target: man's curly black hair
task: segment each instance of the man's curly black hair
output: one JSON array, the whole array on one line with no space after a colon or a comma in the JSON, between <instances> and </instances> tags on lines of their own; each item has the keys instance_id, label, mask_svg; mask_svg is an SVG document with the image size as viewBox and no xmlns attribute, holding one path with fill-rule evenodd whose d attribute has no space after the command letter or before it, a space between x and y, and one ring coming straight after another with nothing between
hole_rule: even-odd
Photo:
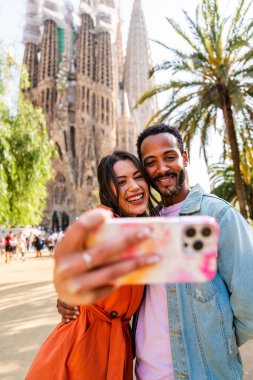
<instances>
[{"instance_id":1,"label":"man's curly black hair","mask_svg":"<svg viewBox=\"0 0 253 380\"><path fill-rule=\"evenodd\" d=\"M143 140L149 136L154 135L156 135L162 133L168 133L174 135L177 140L179 149L182 155L184 151L184 145L182 137L180 133L176 127L167 125L165 124L160 124L158 125L154 125L147 128L142 131L138 137L136 145L137 147L137 151L139 159L142 161L141 147Z\"/></svg>"}]
</instances>

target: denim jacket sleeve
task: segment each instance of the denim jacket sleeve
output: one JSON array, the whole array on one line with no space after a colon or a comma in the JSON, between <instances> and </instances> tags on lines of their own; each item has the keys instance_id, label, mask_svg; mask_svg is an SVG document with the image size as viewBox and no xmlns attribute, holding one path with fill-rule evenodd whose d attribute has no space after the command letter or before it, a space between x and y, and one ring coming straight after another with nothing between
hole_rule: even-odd
<instances>
[{"instance_id":1,"label":"denim jacket sleeve","mask_svg":"<svg viewBox=\"0 0 253 380\"><path fill-rule=\"evenodd\" d=\"M230 301L234 316L234 323L236 332L236 336L238 347L253 337L253 235L252 230L243 217L232 207L228 207L219 221L220 227L220 235L218 263L219 271L227 286L231 295Z\"/></svg>"}]
</instances>

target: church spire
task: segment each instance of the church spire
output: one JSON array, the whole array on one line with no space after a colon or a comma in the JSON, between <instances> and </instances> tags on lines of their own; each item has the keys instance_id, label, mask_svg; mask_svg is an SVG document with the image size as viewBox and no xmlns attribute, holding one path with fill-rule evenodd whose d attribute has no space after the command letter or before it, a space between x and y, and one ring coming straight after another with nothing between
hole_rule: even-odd
<instances>
[{"instance_id":1,"label":"church spire","mask_svg":"<svg viewBox=\"0 0 253 380\"><path fill-rule=\"evenodd\" d=\"M152 82L148 78L148 73L152 66L151 62L150 49L148 38L148 36L141 0L135 0L133 6L128 37L124 78L124 87L128 95L130 110L134 117L137 127L137 131L139 132L143 129L155 110L156 105L154 100L146 101L143 106L140 107L136 110L133 109L141 94L153 86Z\"/></svg>"},{"instance_id":2,"label":"church spire","mask_svg":"<svg viewBox=\"0 0 253 380\"><path fill-rule=\"evenodd\" d=\"M62 1L60 0L44 0L42 12L42 17L44 22L45 21L50 20L56 23L58 27L62 27L65 25L63 12L62 11L61 4L62 6Z\"/></svg>"},{"instance_id":3,"label":"church spire","mask_svg":"<svg viewBox=\"0 0 253 380\"><path fill-rule=\"evenodd\" d=\"M98 4L102 4L107 6L110 7L114 8L115 6L114 0L98 0Z\"/></svg>"},{"instance_id":4,"label":"church spire","mask_svg":"<svg viewBox=\"0 0 253 380\"><path fill-rule=\"evenodd\" d=\"M26 7L26 17L24 30L23 39L25 46L25 50L23 62L26 66L28 71L29 79L31 88L37 87L38 75L38 46L40 42L41 37L40 32L40 7L39 0L27 0Z\"/></svg>"},{"instance_id":5,"label":"church spire","mask_svg":"<svg viewBox=\"0 0 253 380\"><path fill-rule=\"evenodd\" d=\"M41 94L40 103L46 113L53 113L56 97L55 82L56 74L58 73L59 61L59 47L58 28L63 27L65 21L61 9L61 0L44 0L43 4L42 13L43 27L44 25L43 35L41 45L41 57L39 67L39 90Z\"/></svg>"},{"instance_id":6,"label":"church spire","mask_svg":"<svg viewBox=\"0 0 253 380\"><path fill-rule=\"evenodd\" d=\"M58 65L59 59L58 52L59 48L58 43L58 27L62 26L64 21L63 20L64 18L60 6L60 0L44 0L42 11L42 18L44 22L44 27L43 36L41 44L41 55L39 79L42 81L48 78L55 78L58 70Z\"/></svg>"},{"instance_id":7,"label":"church spire","mask_svg":"<svg viewBox=\"0 0 253 380\"><path fill-rule=\"evenodd\" d=\"M105 6L111 7L115 7L115 5L114 0L81 0L81 3L85 3L91 6L95 6L94 7L100 4L107 5Z\"/></svg>"},{"instance_id":8,"label":"church spire","mask_svg":"<svg viewBox=\"0 0 253 380\"><path fill-rule=\"evenodd\" d=\"M40 7L39 0L27 0L26 13L25 28L24 26L23 40L24 44L32 43L36 45L40 43L41 34L40 36L40 23L41 25L40 16Z\"/></svg>"}]
</instances>

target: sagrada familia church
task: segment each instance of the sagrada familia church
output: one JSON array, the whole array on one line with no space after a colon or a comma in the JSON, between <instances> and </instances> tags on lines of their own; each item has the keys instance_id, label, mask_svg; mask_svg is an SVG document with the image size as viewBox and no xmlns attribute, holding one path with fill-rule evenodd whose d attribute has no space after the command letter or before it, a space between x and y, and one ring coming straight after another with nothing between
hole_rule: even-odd
<instances>
[{"instance_id":1,"label":"sagrada familia church","mask_svg":"<svg viewBox=\"0 0 253 380\"><path fill-rule=\"evenodd\" d=\"M115 149L122 149L135 152L135 144L137 135L144 127L156 109L156 103L153 99L137 109L133 107L141 94L153 86L147 75L151 65L149 44L141 0L134 0L128 36L126 54L123 53L120 13L113 0L80 0L79 10L76 14L70 1L54 0L27 0L26 17L24 32L25 51L23 60L28 69L31 86L26 95L34 105L42 107L46 117L49 136L55 142L59 155L53 162L55 179L48 184L49 195L45 212L44 224L53 228L64 228L82 212L98 204L96 169L101 158Z\"/></svg>"}]
</instances>

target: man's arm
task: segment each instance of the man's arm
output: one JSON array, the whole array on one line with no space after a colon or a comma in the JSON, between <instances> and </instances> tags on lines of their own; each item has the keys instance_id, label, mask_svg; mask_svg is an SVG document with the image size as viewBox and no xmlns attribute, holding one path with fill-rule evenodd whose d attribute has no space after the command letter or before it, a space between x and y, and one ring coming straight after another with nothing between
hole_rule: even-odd
<instances>
[{"instance_id":1,"label":"man's arm","mask_svg":"<svg viewBox=\"0 0 253 380\"><path fill-rule=\"evenodd\" d=\"M109 295L117 288L117 279L123 275L145 266L152 265L160 259L155 255L138 256L125 260L121 260L123 252L129 247L148 238L150 231L147 227L139 227L133 232L127 232L123 235L118 237L111 242L97 245L87 251L86 248L86 240L88 233L98 226L103 223L105 219L113 215L105 209L96 209L85 213L73 224L68 228L63 238L55 250L55 260L54 283L60 299L67 304L76 305L87 305L92 304ZM107 264L113 258L113 263Z\"/></svg>"},{"instance_id":2,"label":"man's arm","mask_svg":"<svg viewBox=\"0 0 253 380\"><path fill-rule=\"evenodd\" d=\"M248 340L253 338L253 233L251 228L240 214L230 206L222 217L220 221L219 263L219 271L226 283L231 294L230 301L234 316L234 321L236 332L237 343L239 347Z\"/></svg>"}]
</instances>

